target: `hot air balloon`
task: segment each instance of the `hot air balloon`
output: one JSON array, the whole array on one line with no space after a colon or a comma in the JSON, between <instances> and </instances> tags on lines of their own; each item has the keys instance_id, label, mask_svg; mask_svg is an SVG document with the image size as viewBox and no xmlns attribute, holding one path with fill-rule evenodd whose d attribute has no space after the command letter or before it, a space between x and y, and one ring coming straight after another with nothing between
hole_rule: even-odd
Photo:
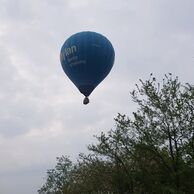
<instances>
[{"instance_id":1,"label":"hot air balloon","mask_svg":"<svg viewBox=\"0 0 194 194\"><path fill-rule=\"evenodd\" d=\"M115 55L114 49L110 41L104 36L96 32L84 31L85 32L80 32L73 35L68 38L63 45L61 49L60 58L61 64L64 71L69 78L79 90L85 97L83 103L88 105L89 101L88 97L97 86L109 73L113 66Z\"/></svg>"}]
</instances>

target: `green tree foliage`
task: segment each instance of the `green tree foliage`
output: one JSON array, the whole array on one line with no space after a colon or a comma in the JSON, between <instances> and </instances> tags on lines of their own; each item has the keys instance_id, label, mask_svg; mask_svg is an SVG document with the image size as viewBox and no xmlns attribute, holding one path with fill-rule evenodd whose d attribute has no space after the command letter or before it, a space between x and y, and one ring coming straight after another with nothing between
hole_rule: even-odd
<instances>
[{"instance_id":1,"label":"green tree foliage","mask_svg":"<svg viewBox=\"0 0 194 194\"><path fill-rule=\"evenodd\" d=\"M181 85L177 77L173 79L171 74L167 74L161 83L158 83L156 79L151 75L148 81L144 81L140 80L140 85L136 85L136 89L131 92L132 99L138 106L137 112L133 112L133 118L130 118L125 115L119 114L115 120L116 124L116 128L106 133L101 133L97 138L97 143L88 146L90 153L89 155L80 154L78 162L74 164L66 157L58 158L58 162L55 168L47 172L47 178L46 182L38 192L41 194L101 194L159 194L190 194L194 193L194 87L189 84Z\"/></svg>"},{"instance_id":2,"label":"green tree foliage","mask_svg":"<svg viewBox=\"0 0 194 194\"><path fill-rule=\"evenodd\" d=\"M61 157L57 157L57 163L54 169L51 169L47 171L47 178L46 182L38 191L38 193L43 194L59 194L68 193L70 189L70 184L72 180L71 179L70 175L73 169L73 167L72 163L68 157L67 156L63 156Z\"/></svg>"}]
</instances>

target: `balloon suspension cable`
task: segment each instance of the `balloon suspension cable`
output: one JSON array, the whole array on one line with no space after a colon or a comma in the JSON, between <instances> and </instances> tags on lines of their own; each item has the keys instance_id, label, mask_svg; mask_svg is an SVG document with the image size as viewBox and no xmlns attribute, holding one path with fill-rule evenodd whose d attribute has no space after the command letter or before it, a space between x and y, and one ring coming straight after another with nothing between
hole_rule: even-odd
<instances>
[{"instance_id":1,"label":"balloon suspension cable","mask_svg":"<svg viewBox=\"0 0 194 194\"><path fill-rule=\"evenodd\" d=\"M89 103L89 98L87 97L85 97L83 101L83 104L86 105Z\"/></svg>"}]
</instances>

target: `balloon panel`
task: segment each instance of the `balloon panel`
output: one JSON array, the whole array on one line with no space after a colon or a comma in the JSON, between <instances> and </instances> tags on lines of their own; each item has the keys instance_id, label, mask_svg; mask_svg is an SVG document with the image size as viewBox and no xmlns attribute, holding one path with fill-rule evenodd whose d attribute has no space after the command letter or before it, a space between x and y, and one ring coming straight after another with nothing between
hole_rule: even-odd
<instances>
[{"instance_id":1,"label":"balloon panel","mask_svg":"<svg viewBox=\"0 0 194 194\"><path fill-rule=\"evenodd\" d=\"M113 66L114 60L115 55L113 47L109 40L101 34L94 32L81 32L71 36L71 37L67 39L62 47L61 52L60 58L62 66L64 71L70 79L76 86L85 96L89 96L94 89L108 74Z\"/></svg>"}]
</instances>

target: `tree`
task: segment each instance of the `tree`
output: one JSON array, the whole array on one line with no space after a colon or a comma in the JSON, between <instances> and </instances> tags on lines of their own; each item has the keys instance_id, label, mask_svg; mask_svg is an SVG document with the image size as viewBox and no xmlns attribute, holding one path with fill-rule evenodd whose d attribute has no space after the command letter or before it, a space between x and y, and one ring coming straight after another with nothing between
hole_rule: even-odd
<instances>
[{"instance_id":1,"label":"tree","mask_svg":"<svg viewBox=\"0 0 194 194\"><path fill-rule=\"evenodd\" d=\"M192 185L194 185L193 179L193 175L187 176L187 180L184 180L186 169L193 173L193 158L194 118L194 87L189 84L183 85L179 82L177 76L174 80L171 74L165 76L162 85L158 84L156 79L151 75L150 79L144 82L140 79L141 87L137 86L136 90L132 91L132 98L134 102L138 104L139 107L137 111L133 113L134 117L133 121L120 114L116 120L119 123L120 127L129 128L130 133L134 135L128 138L134 142L132 144L135 149L135 155L137 163L139 163L139 168L143 163L145 169L146 167L145 162L147 161L152 170L147 172L157 171L151 176L145 176L153 179L155 183L154 184L152 180L149 186L153 191L153 184L158 186L155 187L165 189L161 192L179 193L183 192L190 193L194 192ZM189 190L183 183L185 181L190 183ZM158 176L159 172L161 176ZM158 179L159 183L156 183Z\"/></svg>"},{"instance_id":2,"label":"tree","mask_svg":"<svg viewBox=\"0 0 194 194\"><path fill-rule=\"evenodd\" d=\"M51 169L47 171L47 177L46 182L38 191L39 194L62 194L67 192L70 190L70 186L71 180L70 174L73 168L72 162L70 160L67 156L63 156L61 157L57 157L57 163L54 169Z\"/></svg>"},{"instance_id":3,"label":"tree","mask_svg":"<svg viewBox=\"0 0 194 194\"><path fill-rule=\"evenodd\" d=\"M173 79L171 73L163 79L162 85L151 75L149 80L144 82L140 80L141 86L136 85L136 89L131 92L132 98L133 100L139 107L137 111L133 113L134 117L132 120L125 115L118 114L118 116L115 120L117 126L116 130L110 131L107 135L103 133L97 139L99 140L99 144L89 146L89 149L95 153L109 157L113 161L119 163L123 170L122 171L128 179L127 180L128 187L124 186L120 191L131 193L147 193L194 193L193 157L194 121L194 87L189 84L181 85L177 77Z\"/></svg>"},{"instance_id":4,"label":"tree","mask_svg":"<svg viewBox=\"0 0 194 194\"><path fill-rule=\"evenodd\" d=\"M81 154L77 163L73 165L67 158L62 158L56 166L56 168L47 172L47 181L43 187L39 190L39 194L79 194L95 194L99 193L124 194L155 194L159 193L166 194L190 194L194 193L194 87L189 84L182 85L176 76L175 80L171 74L166 75L161 84L151 75L148 81L144 81L140 80L140 85L136 85L136 89L131 92L132 99L138 106L137 112L133 112L133 117L130 118L125 115L120 114L115 118L116 128L106 133L101 133L97 138L97 143L88 146L90 153L89 155Z\"/></svg>"},{"instance_id":5,"label":"tree","mask_svg":"<svg viewBox=\"0 0 194 194\"><path fill-rule=\"evenodd\" d=\"M81 194L96 194L98 193L103 194L112 193L113 189L112 178L112 163L99 157L95 157L97 156L93 154L86 155L84 154L80 154L79 157L78 162L74 171L72 175L73 175L74 184L73 189L74 187L74 192L72 193Z\"/></svg>"}]
</instances>

